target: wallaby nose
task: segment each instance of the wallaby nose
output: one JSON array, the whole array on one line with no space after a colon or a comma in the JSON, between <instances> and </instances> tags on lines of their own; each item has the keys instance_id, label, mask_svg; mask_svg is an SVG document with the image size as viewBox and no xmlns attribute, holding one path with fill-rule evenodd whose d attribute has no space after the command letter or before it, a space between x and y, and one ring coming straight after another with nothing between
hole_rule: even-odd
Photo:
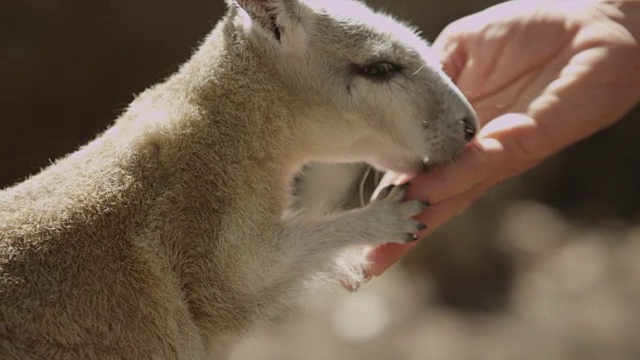
<instances>
[{"instance_id":1,"label":"wallaby nose","mask_svg":"<svg viewBox=\"0 0 640 360\"><path fill-rule=\"evenodd\" d=\"M474 115L468 115L461 121L464 129L465 140L467 141L471 141L474 137L477 131L477 121Z\"/></svg>"}]
</instances>

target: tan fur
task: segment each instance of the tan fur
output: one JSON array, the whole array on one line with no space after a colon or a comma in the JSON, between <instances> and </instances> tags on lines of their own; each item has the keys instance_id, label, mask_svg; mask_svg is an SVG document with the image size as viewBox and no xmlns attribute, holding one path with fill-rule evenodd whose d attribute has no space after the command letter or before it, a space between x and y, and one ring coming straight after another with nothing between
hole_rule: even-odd
<instances>
[{"instance_id":1,"label":"tan fur","mask_svg":"<svg viewBox=\"0 0 640 360\"><path fill-rule=\"evenodd\" d=\"M385 169L418 171L420 160L427 157L439 162L448 161L460 151L465 141L460 119L472 113L454 88L431 61L399 39L406 35L419 39L402 26L355 3L329 0L336 12L291 0L270 0L273 6L263 8L265 1L242 1L230 5L229 13L180 71L163 83L141 94L115 124L92 142L20 184L0 192L0 359L202 359L214 357L215 347L231 336L243 333L260 321L276 318L315 273L327 271L328 265L347 245L405 241L402 235L418 229L410 217L420 211L419 203L401 201L401 188L366 207L342 214L305 216L303 211L287 213L291 180L307 161L367 161ZM349 66L338 67L340 59L351 62L387 51L409 61L418 75L395 85L374 84L348 73ZM380 22L383 29L339 15L339 4ZM268 21L275 21L282 39L277 40ZM255 9L276 12L272 19ZM329 77L346 78L344 85Z\"/></svg>"}]
</instances>

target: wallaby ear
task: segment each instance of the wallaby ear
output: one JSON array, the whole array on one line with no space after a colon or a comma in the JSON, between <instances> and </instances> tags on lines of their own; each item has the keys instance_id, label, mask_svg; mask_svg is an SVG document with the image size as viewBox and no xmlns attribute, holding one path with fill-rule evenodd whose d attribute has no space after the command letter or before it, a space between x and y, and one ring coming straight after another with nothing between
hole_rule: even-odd
<instances>
[{"instance_id":1,"label":"wallaby ear","mask_svg":"<svg viewBox=\"0 0 640 360\"><path fill-rule=\"evenodd\" d=\"M260 26L265 30L273 34L276 40L280 41L283 33L287 31L291 31L291 27L299 20L297 16L299 4L297 0L235 0L236 3L247 13L254 23Z\"/></svg>"}]
</instances>

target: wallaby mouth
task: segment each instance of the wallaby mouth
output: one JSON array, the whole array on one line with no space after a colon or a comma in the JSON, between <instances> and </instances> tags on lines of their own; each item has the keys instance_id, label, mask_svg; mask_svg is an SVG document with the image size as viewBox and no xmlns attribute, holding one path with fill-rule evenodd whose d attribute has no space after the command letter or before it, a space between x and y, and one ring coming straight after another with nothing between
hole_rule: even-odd
<instances>
[{"instance_id":1,"label":"wallaby mouth","mask_svg":"<svg viewBox=\"0 0 640 360\"><path fill-rule=\"evenodd\" d=\"M472 141L476 136L478 131L478 123L474 114L471 113L456 122L452 123L452 127L447 128L447 133L441 134L437 141L433 142L428 142L428 149L419 162L421 164L414 166L422 171L429 171L436 167L444 165L455 161L464 151L468 143Z\"/></svg>"}]
</instances>

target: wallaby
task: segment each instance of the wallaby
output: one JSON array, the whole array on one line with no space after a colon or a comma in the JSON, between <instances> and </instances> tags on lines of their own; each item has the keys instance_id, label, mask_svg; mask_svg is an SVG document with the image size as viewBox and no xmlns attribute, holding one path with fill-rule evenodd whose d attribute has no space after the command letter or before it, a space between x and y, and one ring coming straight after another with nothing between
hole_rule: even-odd
<instances>
[{"instance_id":1,"label":"wallaby","mask_svg":"<svg viewBox=\"0 0 640 360\"><path fill-rule=\"evenodd\" d=\"M293 180L307 163L367 163L382 170L416 174L426 166L452 161L474 135L477 126L473 110L438 65L437 57L412 29L353 0L227 0L228 13L176 74L138 96L114 125L90 143L23 182L0 192L0 359L216 359L223 343L266 321L279 317L314 277L339 278L345 275L334 261L348 246L413 241L423 225L411 218L425 209L420 201L403 201L405 186L389 187L367 206L346 211L317 210L320 205L297 203L291 196ZM366 265L346 264L351 269Z\"/></svg>"}]
</instances>

